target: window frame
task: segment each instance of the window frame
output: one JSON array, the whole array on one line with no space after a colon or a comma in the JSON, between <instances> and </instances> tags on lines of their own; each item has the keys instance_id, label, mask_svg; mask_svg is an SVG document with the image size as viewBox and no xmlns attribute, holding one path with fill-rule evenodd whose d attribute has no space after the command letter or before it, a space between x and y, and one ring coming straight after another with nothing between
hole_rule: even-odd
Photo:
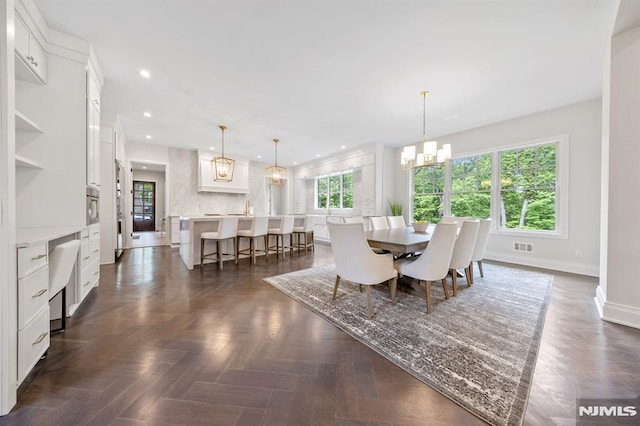
<instances>
[{"instance_id":1,"label":"window frame","mask_svg":"<svg viewBox=\"0 0 640 426\"><path fill-rule=\"evenodd\" d=\"M493 147L477 150L467 151L453 157L453 159L484 155L492 155L492 181L490 215L492 222L490 233L494 235L525 237L535 237L553 239L568 239L569 197L569 145L570 139L568 134L561 134L543 138ZM550 144L557 143L556 156L556 201L555 208L556 230L507 229L501 228L499 223L500 211L501 177L500 152L511 151ZM451 163L445 166L444 202L443 215L451 215L452 175ZM414 204L415 190L414 173L409 173L409 198L412 218L414 214Z\"/></svg>"},{"instance_id":2,"label":"window frame","mask_svg":"<svg viewBox=\"0 0 640 426\"><path fill-rule=\"evenodd\" d=\"M314 176L314 202L316 210L347 209L353 209L353 206L349 207L344 207L344 196L345 192L344 181L344 175L351 174L352 178L352 184L351 191L346 191L352 193L352 201L353 199L353 169L322 175ZM331 177L340 176L339 191L339 207L331 207ZM318 201L320 193L319 190L319 180L327 179L327 189L326 196L327 206L319 206Z\"/></svg>"}]
</instances>

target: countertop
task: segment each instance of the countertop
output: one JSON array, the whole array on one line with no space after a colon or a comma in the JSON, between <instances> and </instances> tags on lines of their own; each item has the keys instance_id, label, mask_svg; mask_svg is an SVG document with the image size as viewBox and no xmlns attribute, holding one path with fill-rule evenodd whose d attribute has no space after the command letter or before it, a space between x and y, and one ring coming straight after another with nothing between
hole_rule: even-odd
<instances>
[{"instance_id":1,"label":"countertop","mask_svg":"<svg viewBox=\"0 0 640 426\"><path fill-rule=\"evenodd\" d=\"M16 229L16 244L17 248L22 248L51 241L63 237L80 232L87 226L53 226L49 227L20 227Z\"/></svg>"}]
</instances>

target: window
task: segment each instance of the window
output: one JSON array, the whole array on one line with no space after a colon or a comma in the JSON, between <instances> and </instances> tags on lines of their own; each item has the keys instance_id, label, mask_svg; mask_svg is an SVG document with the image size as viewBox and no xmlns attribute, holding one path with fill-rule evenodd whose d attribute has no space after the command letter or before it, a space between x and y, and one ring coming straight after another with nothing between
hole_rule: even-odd
<instances>
[{"instance_id":1,"label":"window","mask_svg":"<svg viewBox=\"0 0 640 426\"><path fill-rule=\"evenodd\" d=\"M504 229L525 229L547 231L556 231L556 220L556 157L557 143L543 145L507 151L500 152L500 227Z\"/></svg>"},{"instance_id":2,"label":"window","mask_svg":"<svg viewBox=\"0 0 640 426\"><path fill-rule=\"evenodd\" d=\"M316 177L316 208L322 209L331 208L353 208L353 171L347 171L327 176Z\"/></svg>"},{"instance_id":3,"label":"window","mask_svg":"<svg viewBox=\"0 0 640 426\"><path fill-rule=\"evenodd\" d=\"M481 155L455 159L451 161L451 214L455 216L469 216L477 218L490 218L491 196L492 162L492 155L488 154Z\"/></svg>"},{"instance_id":4,"label":"window","mask_svg":"<svg viewBox=\"0 0 640 426\"><path fill-rule=\"evenodd\" d=\"M431 168L420 168L414 169L414 176L413 217L414 221L428 221L434 223L439 222L443 214L444 198L444 188L445 178L444 169Z\"/></svg>"},{"instance_id":5,"label":"window","mask_svg":"<svg viewBox=\"0 0 640 426\"><path fill-rule=\"evenodd\" d=\"M438 223L443 215L468 216L476 218L492 218L497 232L505 234L535 233L553 238L567 238L568 180L568 135L553 137L497 149L490 152L454 159L444 168L419 168L413 170L413 219Z\"/></svg>"}]
</instances>

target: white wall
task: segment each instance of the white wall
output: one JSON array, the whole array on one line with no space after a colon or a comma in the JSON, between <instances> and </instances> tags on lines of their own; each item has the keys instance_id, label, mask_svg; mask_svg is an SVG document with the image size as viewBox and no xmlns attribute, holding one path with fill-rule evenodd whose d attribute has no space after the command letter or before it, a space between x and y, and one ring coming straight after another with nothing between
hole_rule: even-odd
<instances>
[{"instance_id":1,"label":"white wall","mask_svg":"<svg viewBox=\"0 0 640 426\"><path fill-rule=\"evenodd\" d=\"M135 142L128 142L126 148L126 154L129 161L136 161L155 164L162 164L169 165L169 147Z\"/></svg>"},{"instance_id":2,"label":"white wall","mask_svg":"<svg viewBox=\"0 0 640 426\"><path fill-rule=\"evenodd\" d=\"M155 202L155 230L160 232L162 225L162 220L163 218L167 219L168 213L166 209L165 198L165 172L161 172L144 170L133 169L133 181L139 181L154 182L155 184L156 197ZM166 231L167 224L165 228Z\"/></svg>"},{"instance_id":3,"label":"white wall","mask_svg":"<svg viewBox=\"0 0 640 426\"><path fill-rule=\"evenodd\" d=\"M568 133L570 141L569 156L569 222L568 239L511 236L491 234L488 242L486 258L594 276L598 276L599 264L600 178L601 100L593 100L456 134L439 138L438 143L452 143L454 157L516 143L530 141ZM399 159L401 148L395 154L396 161L396 191L408 185L408 173L402 170ZM512 250L515 241L534 243L534 253L520 253ZM407 207L410 203L409 196L406 192L404 202ZM576 257L576 250L582 251L583 257Z\"/></svg>"},{"instance_id":4,"label":"white wall","mask_svg":"<svg viewBox=\"0 0 640 426\"><path fill-rule=\"evenodd\" d=\"M611 37L609 68L604 74L610 78L604 82L604 93L608 98L603 107L603 121L607 126L604 130L602 168L608 171L608 181L603 181L603 210L607 211L602 223L604 240L601 260L602 274L597 292L596 303L603 319L640 328L640 288L637 277L637 263L640 258L640 226L636 224L637 214L640 209L640 188L637 177L638 159L640 155L640 121L637 113L640 109L640 87L637 82L640 71L640 27L636 27ZM640 11L636 3L636 16L640 19ZM622 2L620 11L631 2Z\"/></svg>"}]
</instances>

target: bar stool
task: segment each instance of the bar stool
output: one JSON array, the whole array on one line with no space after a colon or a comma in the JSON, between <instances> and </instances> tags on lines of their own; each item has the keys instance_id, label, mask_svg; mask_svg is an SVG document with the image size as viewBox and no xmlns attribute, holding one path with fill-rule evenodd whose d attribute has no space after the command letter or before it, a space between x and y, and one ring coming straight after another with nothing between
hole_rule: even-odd
<instances>
[{"instance_id":1,"label":"bar stool","mask_svg":"<svg viewBox=\"0 0 640 426\"><path fill-rule=\"evenodd\" d=\"M267 235L268 231L268 225L269 217L255 217L251 219L251 225L249 229L240 229L237 231L238 245L240 244L240 238L249 238L249 249L238 250L238 255L244 255L248 254L250 260L254 265L256 262L256 252L264 253L267 261L268 261L267 251L268 245L268 239ZM257 237L263 237L265 250L260 250L256 249Z\"/></svg>"},{"instance_id":2,"label":"bar stool","mask_svg":"<svg viewBox=\"0 0 640 426\"><path fill-rule=\"evenodd\" d=\"M296 242L295 247L299 250L304 249L305 256L309 246L314 252L314 220L310 215L306 215L300 218L296 218L296 221L301 220L302 223L294 223L293 234L296 238ZM308 237L310 233L311 237L311 242L308 242ZM304 243L301 244L301 236L304 240Z\"/></svg>"},{"instance_id":3,"label":"bar stool","mask_svg":"<svg viewBox=\"0 0 640 426\"><path fill-rule=\"evenodd\" d=\"M204 259L208 258L218 262L220 271L223 268L223 255L230 255L222 252L220 242L226 240L233 240L233 255L235 259L235 264L237 264L238 260L237 230L238 224L238 217L223 217L219 219L218 224L217 231L213 232L205 232L201 233L200 238L201 243L200 250L200 267L203 268ZM216 252L205 254L204 252L206 240L216 241Z\"/></svg>"},{"instance_id":4,"label":"bar stool","mask_svg":"<svg viewBox=\"0 0 640 426\"><path fill-rule=\"evenodd\" d=\"M288 216L281 216L278 220L278 227L268 227L268 241L272 235L276 237L276 244L273 246L268 246L267 257L269 252L274 250L275 247L276 255L277 260L279 257L280 248L282 248L282 255L284 260L284 251L285 247L284 242L284 236L289 234L289 242L290 256L293 252L293 235L292 237L294 221L294 216L286 215Z\"/></svg>"}]
</instances>

